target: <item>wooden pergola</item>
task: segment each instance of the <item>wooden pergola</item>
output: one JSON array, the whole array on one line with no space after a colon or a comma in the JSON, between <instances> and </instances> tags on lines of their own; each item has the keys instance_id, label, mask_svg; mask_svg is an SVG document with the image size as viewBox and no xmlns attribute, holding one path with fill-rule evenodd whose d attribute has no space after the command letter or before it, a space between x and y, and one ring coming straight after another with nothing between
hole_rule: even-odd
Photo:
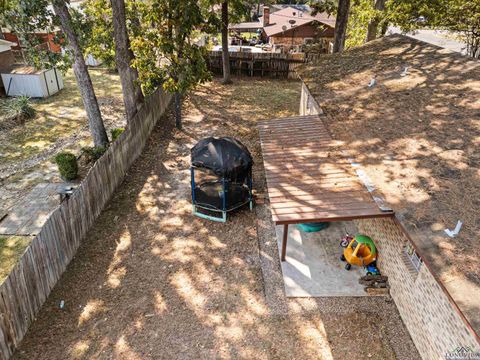
<instances>
[{"instance_id":1,"label":"wooden pergola","mask_svg":"<svg viewBox=\"0 0 480 360\"><path fill-rule=\"evenodd\" d=\"M259 125L260 137L272 217L275 224L284 226L282 243L281 260L285 260L289 224L342 221L368 218L389 217L395 214L390 210L382 211L355 172L349 160L341 155L341 142L333 140L318 115L276 119L263 122Z\"/></svg>"}]
</instances>

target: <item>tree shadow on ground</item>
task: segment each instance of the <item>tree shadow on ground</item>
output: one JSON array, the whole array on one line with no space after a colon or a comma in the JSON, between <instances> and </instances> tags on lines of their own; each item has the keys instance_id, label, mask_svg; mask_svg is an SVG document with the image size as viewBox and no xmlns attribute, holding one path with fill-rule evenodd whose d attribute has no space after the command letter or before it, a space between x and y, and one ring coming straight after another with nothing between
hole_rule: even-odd
<instances>
[{"instance_id":1,"label":"tree shadow on ground","mask_svg":"<svg viewBox=\"0 0 480 360\"><path fill-rule=\"evenodd\" d=\"M280 314L274 312L265 304L262 274L260 266L255 213L246 209L238 211L225 225L192 217L190 199L189 150L199 138L212 135L234 135L251 149L255 159L255 187L260 192L264 191L263 172L256 122L265 115L263 108L268 108L271 117L295 114L298 108L299 84L290 82L272 82L295 97L277 107L276 99L261 99L245 118L240 110L245 95L260 86L265 94L271 82L246 81L237 79L239 86L225 87L215 82L202 87L185 102L184 132L174 129L171 113L167 114L154 131L142 155L129 171L127 177L90 232L66 271L52 292L14 358L19 359L54 359L115 358L121 359L234 358L282 359L286 358L363 359L367 353L358 349L362 334L347 334L349 323L365 324L366 330L378 335L378 342L372 345L373 355L383 359L394 357L381 329L386 319L368 320L369 315L349 311L347 301L343 302L344 325L338 326L339 319L334 310L322 313L315 306L310 308L300 301L293 301L296 311ZM65 309L61 310L58 305L61 299L65 300ZM336 339L332 346L329 342L330 338Z\"/></svg>"}]
</instances>

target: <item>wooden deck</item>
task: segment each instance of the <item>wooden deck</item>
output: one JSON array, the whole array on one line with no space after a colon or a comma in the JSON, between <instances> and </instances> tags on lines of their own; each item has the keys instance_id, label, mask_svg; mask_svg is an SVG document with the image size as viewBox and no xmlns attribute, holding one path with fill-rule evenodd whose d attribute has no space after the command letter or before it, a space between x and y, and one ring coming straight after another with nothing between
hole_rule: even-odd
<instances>
[{"instance_id":1,"label":"wooden deck","mask_svg":"<svg viewBox=\"0 0 480 360\"><path fill-rule=\"evenodd\" d=\"M332 139L319 116L315 115L278 119L262 122L259 126L260 135L269 196L273 220L276 224L288 224L314 222L342 221L365 218L393 216L393 212L381 210L365 187L358 178L351 165L349 160L341 155L341 143Z\"/></svg>"}]
</instances>

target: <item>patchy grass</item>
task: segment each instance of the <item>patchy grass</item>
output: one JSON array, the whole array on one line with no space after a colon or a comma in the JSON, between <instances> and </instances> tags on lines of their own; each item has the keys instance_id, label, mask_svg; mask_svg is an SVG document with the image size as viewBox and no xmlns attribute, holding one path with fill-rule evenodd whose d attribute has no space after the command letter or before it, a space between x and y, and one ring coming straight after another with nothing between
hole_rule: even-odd
<instances>
[{"instance_id":1,"label":"patchy grass","mask_svg":"<svg viewBox=\"0 0 480 360\"><path fill-rule=\"evenodd\" d=\"M0 135L0 159L3 166L16 162L23 161L42 152L61 140L71 136L87 125L87 120L78 88L72 70L64 76L64 89L58 93L46 99L32 100L32 105L38 114L23 126L19 126ZM103 69L90 69L90 73L97 97L102 108L102 112L105 112L104 105L113 105L114 109L103 115L107 118L114 113L123 113L121 87L118 75L110 73Z\"/></svg>"},{"instance_id":2,"label":"patchy grass","mask_svg":"<svg viewBox=\"0 0 480 360\"><path fill-rule=\"evenodd\" d=\"M3 282L18 261L18 260L32 240L32 237L26 236L10 236L8 237L0 236L0 283Z\"/></svg>"}]
</instances>

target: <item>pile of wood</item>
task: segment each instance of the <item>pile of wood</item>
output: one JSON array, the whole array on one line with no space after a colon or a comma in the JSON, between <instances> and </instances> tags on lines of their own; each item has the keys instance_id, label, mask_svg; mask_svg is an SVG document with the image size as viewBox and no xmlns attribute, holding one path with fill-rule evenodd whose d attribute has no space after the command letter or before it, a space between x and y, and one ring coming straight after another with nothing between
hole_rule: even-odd
<instances>
[{"instance_id":1,"label":"pile of wood","mask_svg":"<svg viewBox=\"0 0 480 360\"><path fill-rule=\"evenodd\" d=\"M388 277L380 275L365 275L360 278L359 281L360 284L365 286L364 289L369 295L388 295L390 287L388 283Z\"/></svg>"}]
</instances>

